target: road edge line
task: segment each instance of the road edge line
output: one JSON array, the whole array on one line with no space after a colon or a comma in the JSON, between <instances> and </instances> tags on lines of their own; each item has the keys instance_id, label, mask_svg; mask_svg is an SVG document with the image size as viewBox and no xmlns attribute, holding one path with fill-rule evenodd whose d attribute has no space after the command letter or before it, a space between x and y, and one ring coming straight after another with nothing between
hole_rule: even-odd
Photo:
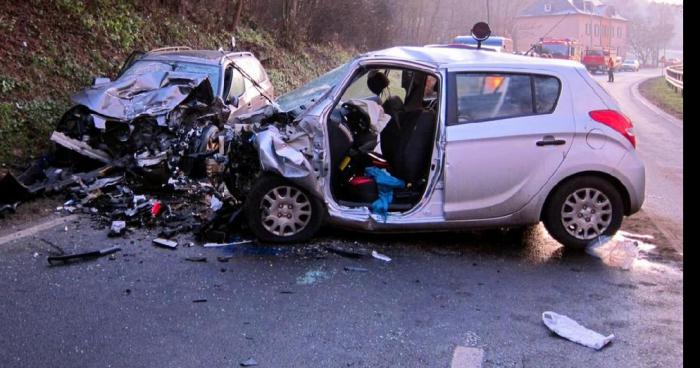
<instances>
[{"instance_id":1,"label":"road edge line","mask_svg":"<svg viewBox=\"0 0 700 368\"><path fill-rule=\"evenodd\" d=\"M683 129L683 121L668 113L664 111L643 96L639 90L639 85L644 82L657 77L653 76L648 78L638 81L633 84L631 89L632 97L640 102L648 109L652 112L661 117L669 121L674 125L679 128Z\"/></svg>"},{"instance_id":2,"label":"road edge line","mask_svg":"<svg viewBox=\"0 0 700 368\"><path fill-rule=\"evenodd\" d=\"M67 216L58 218L38 224L33 226L2 237L0 237L0 246L10 242L24 238L35 234L41 231L46 230L65 223L73 220L79 217L78 215L75 214Z\"/></svg>"}]
</instances>

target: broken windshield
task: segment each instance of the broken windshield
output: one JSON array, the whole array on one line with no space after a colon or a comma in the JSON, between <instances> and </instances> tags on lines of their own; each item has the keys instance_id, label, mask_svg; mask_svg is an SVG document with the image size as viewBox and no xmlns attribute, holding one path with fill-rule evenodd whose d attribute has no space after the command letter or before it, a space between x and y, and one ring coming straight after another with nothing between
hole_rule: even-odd
<instances>
[{"instance_id":1,"label":"broken windshield","mask_svg":"<svg viewBox=\"0 0 700 368\"><path fill-rule=\"evenodd\" d=\"M126 77L134 75L140 75L148 73L172 71L194 73L207 75L211 85L214 96L218 96L219 71L219 67L215 65L211 65L185 62L170 62L147 60L139 60L132 65L129 69L124 72L120 79Z\"/></svg>"},{"instance_id":2,"label":"broken windshield","mask_svg":"<svg viewBox=\"0 0 700 368\"><path fill-rule=\"evenodd\" d=\"M332 89L346 76L350 68L352 62L348 62L336 68L317 78L297 89L281 96L277 99L277 103L283 111L290 111L302 105L308 105L307 108Z\"/></svg>"}]
</instances>

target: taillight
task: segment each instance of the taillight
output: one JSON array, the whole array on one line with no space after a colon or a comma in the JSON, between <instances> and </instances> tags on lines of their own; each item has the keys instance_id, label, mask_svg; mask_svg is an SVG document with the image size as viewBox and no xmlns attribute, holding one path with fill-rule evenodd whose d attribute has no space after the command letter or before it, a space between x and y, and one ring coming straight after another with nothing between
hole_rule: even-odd
<instances>
[{"instance_id":1,"label":"taillight","mask_svg":"<svg viewBox=\"0 0 700 368\"><path fill-rule=\"evenodd\" d=\"M620 112L613 110L598 110L589 112L590 117L594 120L610 127L621 134L631 142L632 146L636 148L636 140L633 129L633 125L629 118Z\"/></svg>"}]
</instances>

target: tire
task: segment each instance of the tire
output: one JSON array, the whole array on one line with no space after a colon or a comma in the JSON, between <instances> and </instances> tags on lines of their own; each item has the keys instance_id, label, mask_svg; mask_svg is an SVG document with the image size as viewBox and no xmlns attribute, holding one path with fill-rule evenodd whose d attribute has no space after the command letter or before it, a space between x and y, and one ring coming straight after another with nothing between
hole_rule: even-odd
<instances>
[{"instance_id":1,"label":"tire","mask_svg":"<svg viewBox=\"0 0 700 368\"><path fill-rule=\"evenodd\" d=\"M551 236L566 247L582 249L602 235L607 236L612 236L619 230L624 214L623 202L622 197L613 184L603 178L592 176L580 176L565 182L557 187L550 195L543 210L543 223Z\"/></svg>"},{"instance_id":2,"label":"tire","mask_svg":"<svg viewBox=\"0 0 700 368\"><path fill-rule=\"evenodd\" d=\"M321 228L325 215L325 210L321 201L299 186L281 177L274 175L264 175L254 184L246 200L244 209L249 226L254 235L262 242L283 243L303 242L310 239Z\"/></svg>"}]
</instances>

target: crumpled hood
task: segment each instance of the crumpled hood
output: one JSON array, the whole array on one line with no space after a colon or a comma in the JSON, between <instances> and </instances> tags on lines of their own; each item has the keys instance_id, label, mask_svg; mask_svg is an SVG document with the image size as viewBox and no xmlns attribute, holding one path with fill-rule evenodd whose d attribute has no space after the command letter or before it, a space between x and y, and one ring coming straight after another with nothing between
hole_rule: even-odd
<instances>
[{"instance_id":1,"label":"crumpled hood","mask_svg":"<svg viewBox=\"0 0 700 368\"><path fill-rule=\"evenodd\" d=\"M113 82L101 84L86 89L72 96L72 101L78 104L83 105L98 114L120 120L131 120L143 115L154 116L164 114L174 109L195 91L199 94L199 100L208 104L213 103L214 97L207 75L203 74L171 71L172 72L155 72L138 75L123 77Z\"/></svg>"}]
</instances>

